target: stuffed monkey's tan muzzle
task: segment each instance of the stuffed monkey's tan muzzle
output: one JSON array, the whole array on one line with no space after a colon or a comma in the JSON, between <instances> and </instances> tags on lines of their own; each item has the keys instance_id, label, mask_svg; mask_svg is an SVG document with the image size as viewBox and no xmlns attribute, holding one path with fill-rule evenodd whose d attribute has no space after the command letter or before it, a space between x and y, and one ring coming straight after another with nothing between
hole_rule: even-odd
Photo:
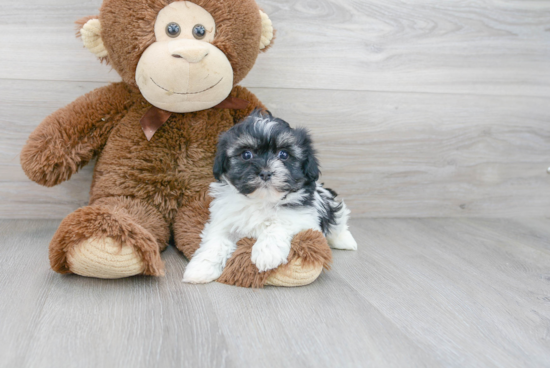
<instances>
[{"instance_id":1,"label":"stuffed monkey's tan muzzle","mask_svg":"<svg viewBox=\"0 0 550 368\"><path fill-rule=\"evenodd\" d=\"M230 93L233 87L233 69L226 55L219 49L210 43L192 39L179 39L175 40L157 41L147 48L139 61L136 72L136 82L144 98L155 107L167 111L177 113L185 113L209 109L224 101Z\"/></svg>"},{"instance_id":2,"label":"stuffed monkey's tan muzzle","mask_svg":"<svg viewBox=\"0 0 550 368\"><path fill-rule=\"evenodd\" d=\"M209 53L209 49L205 43L197 41L191 40L178 40L176 41L171 41L168 46L169 52L172 56L172 57L185 59L188 63L197 63L202 61Z\"/></svg>"}]
</instances>

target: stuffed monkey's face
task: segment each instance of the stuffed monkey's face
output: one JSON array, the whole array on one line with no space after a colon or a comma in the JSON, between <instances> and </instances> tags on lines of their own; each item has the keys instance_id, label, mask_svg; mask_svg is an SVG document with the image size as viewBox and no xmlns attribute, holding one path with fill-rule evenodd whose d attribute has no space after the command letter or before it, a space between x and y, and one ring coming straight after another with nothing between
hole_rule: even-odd
<instances>
[{"instance_id":1,"label":"stuffed monkey's face","mask_svg":"<svg viewBox=\"0 0 550 368\"><path fill-rule=\"evenodd\" d=\"M218 104L227 98L233 87L233 69L226 55L211 43L214 39L216 28L215 22L210 13L203 8L193 3L186 1L178 1L172 3L159 12L155 25L155 32L156 42L149 46L142 55L137 66L136 75L136 82L144 98L154 106L167 111L179 113L193 112L208 109Z\"/></svg>"}]
</instances>

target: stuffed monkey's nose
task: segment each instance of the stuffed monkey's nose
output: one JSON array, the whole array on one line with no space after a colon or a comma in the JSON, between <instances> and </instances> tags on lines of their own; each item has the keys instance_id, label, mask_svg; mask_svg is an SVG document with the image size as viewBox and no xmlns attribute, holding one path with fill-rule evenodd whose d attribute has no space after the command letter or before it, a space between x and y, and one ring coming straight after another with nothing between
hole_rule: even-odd
<instances>
[{"instance_id":1,"label":"stuffed monkey's nose","mask_svg":"<svg viewBox=\"0 0 550 368\"><path fill-rule=\"evenodd\" d=\"M184 59L190 63L197 63L204 59L208 55L209 51L206 45L203 45L202 42L196 42L191 43L178 43L169 46L169 51L172 57Z\"/></svg>"}]
</instances>

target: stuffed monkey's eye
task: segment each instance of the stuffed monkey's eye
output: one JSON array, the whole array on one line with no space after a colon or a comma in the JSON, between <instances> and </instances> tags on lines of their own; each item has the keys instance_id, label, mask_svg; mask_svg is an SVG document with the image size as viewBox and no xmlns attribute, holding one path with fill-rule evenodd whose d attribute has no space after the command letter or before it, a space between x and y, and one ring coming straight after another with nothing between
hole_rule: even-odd
<instances>
[{"instance_id":1,"label":"stuffed monkey's eye","mask_svg":"<svg viewBox=\"0 0 550 368\"><path fill-rule=\"evenodd\" d=\"M282 160L287 160L289 157L289 153L287 151L283 150L280 150L278 154L278 158Z\"/></svg>"},{"instance_id":2,"label":"stuffed monkey's eye","mask_svg":"<svg viewBox=\"0 0 550 368\"><path fill-rule=\"evenodd\" d=\"M197 39L203 39L206 35L206 30L204 26L200 24L198 24L193 27L193 36Z\"/></svg>"},{"instance_id":3,"label":"stuffed monkey's eye","mask_svg":"<svg viewBox=\"0 0 550 368\"><path fill-rule=\"evenodd\" d=\"M253 156L252 152L248 151L244 151L241 155L242 159L247 161L253 158Z\"/></svg>"},{"instance_id":4,"label":"stuffed monkey's eye","mask_svg":"<svg viewBox=\"0 0 550 368\"><path fill-rule=\"evenodd\" d=\"M172 22L173 23L169 23L166 28L166 32L169 37L174 38L180 35L181 31L181 30L180 26L176 23Z\"/></svg>"}]
</instances>

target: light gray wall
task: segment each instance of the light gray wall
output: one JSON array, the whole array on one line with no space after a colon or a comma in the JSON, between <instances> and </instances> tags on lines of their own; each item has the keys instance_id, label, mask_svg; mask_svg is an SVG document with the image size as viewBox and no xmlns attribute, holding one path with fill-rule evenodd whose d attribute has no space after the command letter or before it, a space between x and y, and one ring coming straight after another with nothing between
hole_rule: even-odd
<instances>
[{"instance_id":1,"label":"light gray wall","mask_svg":"<svg viewBox=\"0 0 550 368\"><path fill-rule=\"evenodd\" d=\"M498 216L550 216L550 175L545 174L550 162L550 1L495 1L301 0L261 0L261 6L270 15L278 32L275 46L260 58L255 68L243 84L257 94L273 113L293 124L311 127L321 155L324 183L340 192L357 217ZM87 202L92 170L89 166L68 182L54 188L44 188L27 180L19 165L19 152L29 134L44 117L90 90L120 78L108 67L99 63L74 37L74 20L97 13L101 1L51 0L1 0L0 13L0 218L60 218Z\"/></svg>"}]
</instances>

